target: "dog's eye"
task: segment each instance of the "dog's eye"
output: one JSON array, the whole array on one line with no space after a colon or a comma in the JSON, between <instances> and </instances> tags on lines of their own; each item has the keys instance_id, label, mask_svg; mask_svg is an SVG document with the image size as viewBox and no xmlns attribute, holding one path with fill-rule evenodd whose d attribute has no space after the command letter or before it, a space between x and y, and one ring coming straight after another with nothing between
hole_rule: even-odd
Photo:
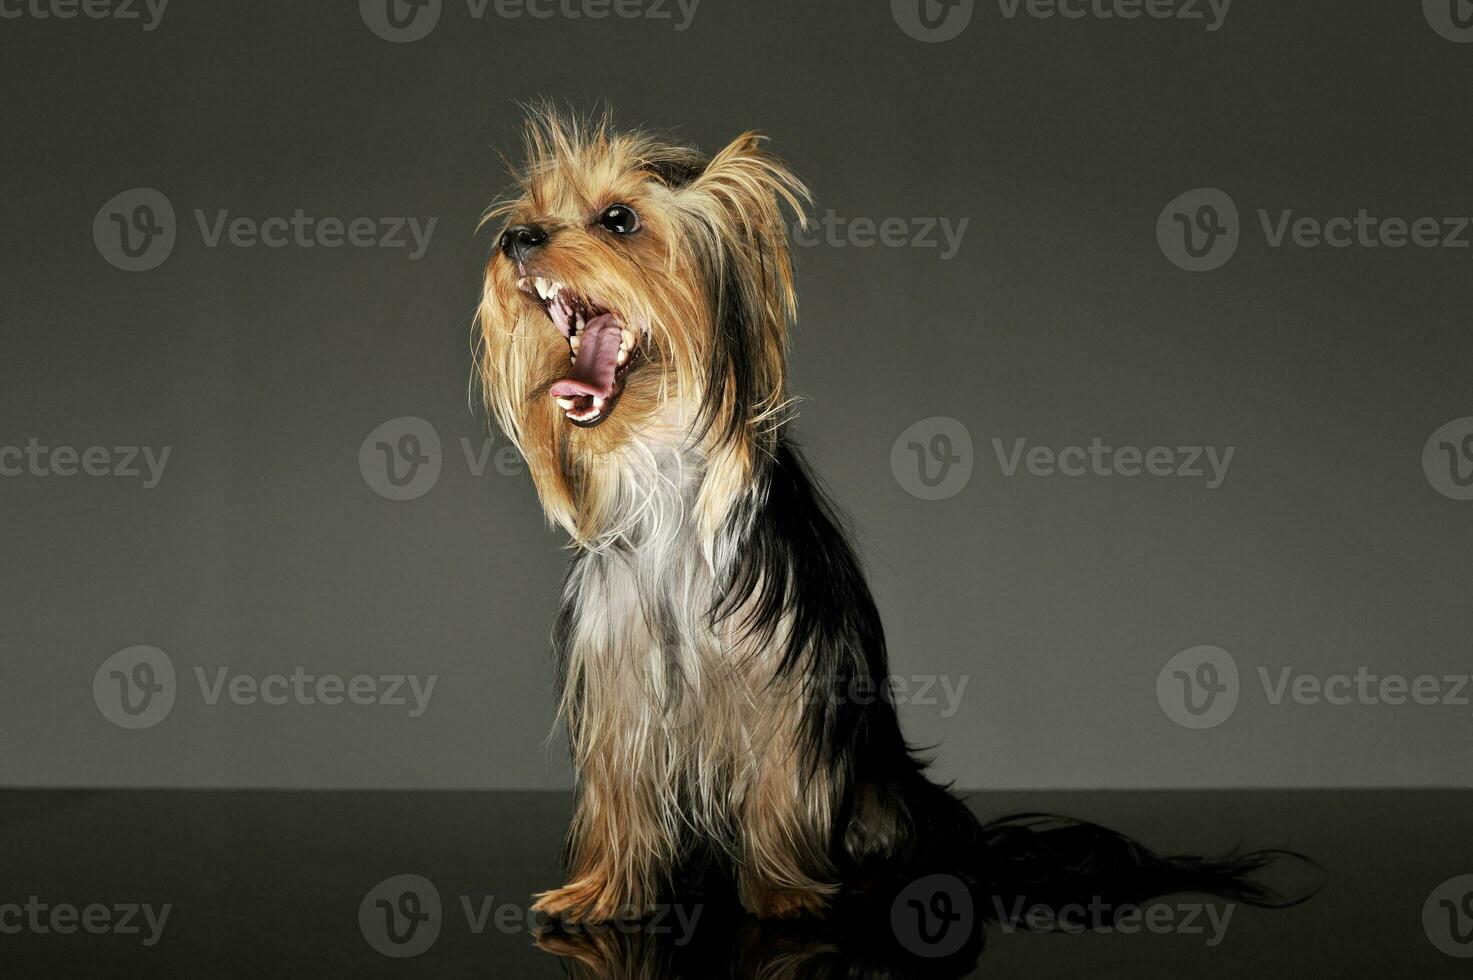
<instances>
[{"instance_id":1,"label":"dog's eye","mask_svg":"<svg viewBox=\"0 0 1473 980\"><path fill-rule=\"evenodd\" d=\"M598 218L598 224L607 230L620 235L632 233L640 227L638 216L630 207L620 204L609 206Z\"/></svg>"}]
</instances>

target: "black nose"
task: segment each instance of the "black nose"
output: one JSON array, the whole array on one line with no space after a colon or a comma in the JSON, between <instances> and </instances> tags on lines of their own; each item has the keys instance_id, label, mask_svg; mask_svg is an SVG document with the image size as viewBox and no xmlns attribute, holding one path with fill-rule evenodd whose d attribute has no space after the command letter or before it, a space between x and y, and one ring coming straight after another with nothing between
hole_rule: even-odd
<instances>
[{"instance_id":1,"label":"black nose","mask_svg":"<svg viewBox=\"0 0 1473 980\"><path fill-rule=\"evenodd\" d=\"M532 251L547 241L547 232L539 226L523 224L508 228L501 238L501 249L512 260L518 262L524 261Z\"/></svg>"}]
</instances>

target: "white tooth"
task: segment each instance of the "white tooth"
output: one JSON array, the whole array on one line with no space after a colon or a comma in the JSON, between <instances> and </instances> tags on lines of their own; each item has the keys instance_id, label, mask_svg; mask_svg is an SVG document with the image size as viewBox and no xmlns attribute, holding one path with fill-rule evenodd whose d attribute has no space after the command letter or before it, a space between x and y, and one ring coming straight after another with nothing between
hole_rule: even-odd
<instances>
[{"instance_id":1,"label":"white tooth","mask_svg":"<svg viewBox=\"0 0 1473 980\"><path fill-rule=\"evenodd\" d=\"M621 330L621 338L624 346L631 348L635 347L636 341L634 335L631 331L626 328Z\"/></svg>"},{"instance_id":2,"label":"white tooth","mask_svg":"<svg viewBox=\"0 0 1473 980\"><path fill-rule=\"evenodd\" d=\"M573 351L576 352L581 348L581 337L575 334L570 340L570 345Z\"/></svg>"},{"instance_id":3,"label":"white tooth","mask_svg":"<svg viewBox=\"0 0 1473 980\"><path fill-rule=\"evenodd\" d=\"M602 397L594 396L592 403L594 410L601 410L606 400L606 399Z\"/></svg>"},{"instance_id":4,"label":"white tooth","mask_svg":"<svg viewBox=\"0 0 1473 980\"><path fill-rule=\"evenodd\" d=\"M551 281L538 276L537 287L540 295L545 299L551 295L550 291Z\"/></svg>"},{"instance_id":5,"label":"white tooth","mask_svg":"<svg viewBox=\"0 0 1473 980\"><path fill-rule=\"evenodd\" d=\"M572 408L574 404L574 399L570 397L559 397L555 400L559 406L566 411Z\"/></svg>"},{"instance_id":6,"label":"white tooth","mask_svg":"<svg viewBox=\"0 0 1473 980\"><path fill-rule=\"evenodd\" d=\"M557 297L557 296L563 288L563 284L559 282L554 282L549 290L548 297L550 299Z\"/></svg>"},{"instance_id":7,"label":"white tooth","mask_svg":"<svg viewBox=\"0 0 1473 980\"><path fill-rule=\"evenodd\" d=\"M576 319L576 329L579 333L585 328L586 322L581 312Z\"/></svg>"},{"instance_id":8,"label":"white tooth","mask_svg":"<svg viewBox=\"0 0 1473 980\"><path fill-rule=\"evenodd\" d=\"M621 348L618 353L617 358L617 365L624 365L628 360L628 352L623 348Z\"/></svg>"}]
</instances>

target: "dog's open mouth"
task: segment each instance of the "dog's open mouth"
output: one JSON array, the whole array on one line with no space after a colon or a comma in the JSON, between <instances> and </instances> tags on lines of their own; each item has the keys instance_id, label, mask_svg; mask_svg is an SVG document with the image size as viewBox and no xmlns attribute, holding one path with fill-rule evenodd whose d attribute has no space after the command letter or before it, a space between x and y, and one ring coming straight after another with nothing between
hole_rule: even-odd
<instances>
[{"instance_id":1,"label":"dog's open mouth","mask_svg":"<svg viewBox=\"0 0 1473 980\"><path fill-rule=\"evenodd\" d=\"M611 414L638 352L638 337L617 315L555 280L538 276L519 279L518 286L523 293L540 302L545 312L569 343L571 367L568 376L552 385L549 392L572 423L586 427L599 424Z\"/></svg>"}]
</instances>

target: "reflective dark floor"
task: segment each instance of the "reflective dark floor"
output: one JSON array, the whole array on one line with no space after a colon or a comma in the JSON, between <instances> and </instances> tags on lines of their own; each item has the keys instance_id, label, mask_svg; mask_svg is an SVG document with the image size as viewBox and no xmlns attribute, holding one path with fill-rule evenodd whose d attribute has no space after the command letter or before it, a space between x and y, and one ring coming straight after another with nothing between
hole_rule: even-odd
<instances>
[{"instance_id":1,"label":"reflective dark floor","mask_svg":"<svg viewBox=\"0 0 1473 980\"><path fill-rule=\"evenodd\" d=\"M809 927L762 927L723 907L698 903L662 909L657 921L551 934L527 910L529 893L560 882L556 857L571 801L552 793L0 792L0 977L405 977L772 978L1403 976L1473 976L1473 794L1445 792L998 793L973 795L973 809L988 817L1021 810L1047 810L1102 823L1166 852L1215 852L1245 846L1286 848L1310 855L1326 870L1326 886L1308 903L1276 911L1184 894L1125 908L974 908L933 881L870 920ZM1307 881L1303 865L1279 867L1280 886L1291 890ZM958 922L984 940L957 951Z\"/></svg>"}]
</instances>

